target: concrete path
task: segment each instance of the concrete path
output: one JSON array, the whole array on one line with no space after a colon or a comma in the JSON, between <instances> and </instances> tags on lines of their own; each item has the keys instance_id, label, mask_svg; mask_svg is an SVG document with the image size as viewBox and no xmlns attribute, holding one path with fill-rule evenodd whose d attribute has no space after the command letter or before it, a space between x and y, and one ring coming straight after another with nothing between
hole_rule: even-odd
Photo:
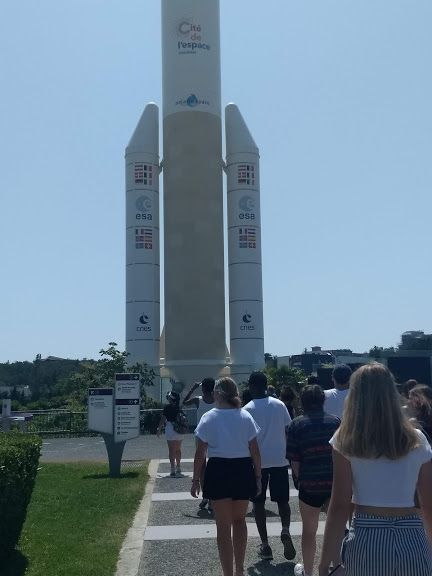
<instances>
[{"instance_id":1,"label":"concrete path","mask_svg":"<svg viewBox=\"0 0 432 576\"><path fill-rule=\"evenodd\" d=\"M198 505L200 500L193 500L189 493L192 471L192 458L184 460L183 467L186 474L184 478L169 478L170 465L165 458L154 463L155 474L152 494L149 499L149 509L147 525L144 531L142 553L137 576L217 576L221 575L216 542L216 528L214 520L208 512L199 510ZM251 576L292 576L295 563L301 561L300 546L301 524L298 506L297 491L291 486L292 521L291 528L294 543L298 553L295 561L289 562L284 558L280 535L281 528L276 505L268 501L266 506L268 531L270 544L273 550L274 560L270 562L261 560L257 557L256 550L260 542L252 513L248 512L248 545L246 557L246 575ZM323 514L319 527L318 546L322 541L325 516Z\"/></svg>"}]
</instances>

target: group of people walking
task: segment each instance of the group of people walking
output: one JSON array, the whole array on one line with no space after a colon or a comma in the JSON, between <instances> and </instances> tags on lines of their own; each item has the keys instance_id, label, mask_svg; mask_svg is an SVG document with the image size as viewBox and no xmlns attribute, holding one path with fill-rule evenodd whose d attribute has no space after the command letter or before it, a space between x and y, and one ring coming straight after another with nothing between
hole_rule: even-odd
<instances>
[{"instance_id":1,"label":"group of people walking","mask_svg":"<svg viewBox=\"0 0 432 576\"><path fill-rule=\"evenodd\" d=\"M201 397L191 398L197 386L186 396L184 404L195 404L200 416L195 432L196 446L191 493L196 498L202 492L201 508L210 505L215 514L219 555L224 576L243 576L247 536L246 514L251 500L261 543L257 552L260 558L269 560L274 557L267 533L265 505L268 488L272 502L276 502L282 526L280 536L284 557L292 561L296 555L290 532L289 471L298 490L302 523L302 562L295 565L294 576L312 576L316 551L316 537L320 512L328 510L319 567L319 576L326 576L342 564L345 576L432 576L432 451L429 440L432 429L432 394L428 387L414 386L406 399L401 399L391 374L383 364L373 363L361 367L352 374L348 366L337 366L333 371L334 389L325 391L312 379L300 391L300 406L288 391L286 403L268 394L266 375L261 372L251 373L248 389L250 400L242 405L236 383L228 377L215 382L208 378ZM175 476L180 468L178 448L173 445L170 454L172 472ZM170 445L168 424L174 413L164 409Z\"/></svg>"}]
</instances>

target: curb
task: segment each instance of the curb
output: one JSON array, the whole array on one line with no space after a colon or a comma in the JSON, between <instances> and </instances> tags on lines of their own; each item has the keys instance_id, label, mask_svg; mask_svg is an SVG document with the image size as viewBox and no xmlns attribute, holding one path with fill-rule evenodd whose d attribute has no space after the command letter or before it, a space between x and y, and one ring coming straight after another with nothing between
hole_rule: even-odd
<instances>
[{"instance_id":1,"label":"curb","mask_svg":"<svg viewBox=\"0 0 432 576\"><path fill-rule=\"evenodd\" d=\"M127 534L122 546L119 557L115 576L138 576L140 562L144 540L144 535L146 530L156 477L157 472L159 465L159 460L151 460L148 467L149 479L147 483L145 492L137 512L134 518L133 523Z\"/></svg>"}]
</instances>

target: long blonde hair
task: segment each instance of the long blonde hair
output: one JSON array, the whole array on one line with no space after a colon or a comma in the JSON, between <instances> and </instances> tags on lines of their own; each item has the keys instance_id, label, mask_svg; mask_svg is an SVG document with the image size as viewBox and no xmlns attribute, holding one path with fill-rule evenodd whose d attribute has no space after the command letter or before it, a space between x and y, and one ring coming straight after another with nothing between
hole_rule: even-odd
<instances>
[{"instance_id":1,"label":"long blonde hair","mask_svg":"<svg viewBox=\"0 0 432 576\"><path fill-rule=\"evenodd\" d=\"M362 366L351 375L349 391L345 401L342 423L337 434L336 446L344 455L362 458L373 459L384 457L395 460L404 456L419 444L419 438L414 428L402 411L394 379L391 373L384 365L376 362Z\"/></svg>"}]
</instances>

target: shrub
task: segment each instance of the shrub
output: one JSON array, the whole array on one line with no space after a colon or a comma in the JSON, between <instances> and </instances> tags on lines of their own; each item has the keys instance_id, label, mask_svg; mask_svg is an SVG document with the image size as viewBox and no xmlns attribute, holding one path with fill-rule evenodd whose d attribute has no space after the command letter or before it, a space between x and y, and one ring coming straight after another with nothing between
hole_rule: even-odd
<instances>
[{"instance_id":1,"label":"shrub","mask_svg":"<svg viewBox=\"0 0 432 576\"><path fill-rule=\"evenodd\" d=\"M38 437L19 433L2 433L0 437L0 560L13 551L19 540L21 532L26 516L27 508L33 491L41 449L41 441Z\"/></svg>"}]
</instances>

